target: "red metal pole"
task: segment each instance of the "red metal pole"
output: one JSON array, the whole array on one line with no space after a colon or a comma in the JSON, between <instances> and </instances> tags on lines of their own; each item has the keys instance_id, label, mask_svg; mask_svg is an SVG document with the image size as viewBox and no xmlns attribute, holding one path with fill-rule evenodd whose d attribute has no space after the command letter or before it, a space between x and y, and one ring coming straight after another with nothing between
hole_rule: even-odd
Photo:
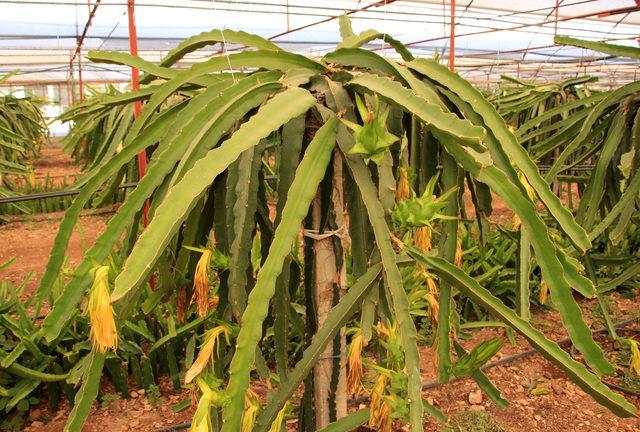
<instances>
[{"instance_id":1,"label":"red metal pole","mask_svg":"<svg viewBox=\"0 0 640 432\"><path fill-rule=\"evenodd\" d=\"M84 103L84 94L82 72L81 55L82 57L81 48L83 48L79 44L77 52L78 74L79 95L79 99L80 103ZM82 145L86 150L87 144L87 140L86 136L83 136L82 141Z\"/></svg>"},{"instance_id":2,"label":"red metal pole","mask_svg":"<svg viewBox=\"0 0 640 432\"><path fill-rule=\"evenodd\" d=\"M81 53L81 47L79 47L78 52L77 62L78 64L78 72L79 98L81 104L84 101L83 82L82 74Z\"/></svg>"},{"instance_id":3,"label":"red metal pole","mask_svg":"<svg viewBox=\"0 0 640 432\"><path fill-rule=\"evenodd\" d=\"M554 32L554 36L557 35L558 22L559 4L559 0L556 0L555 7L555 13Z\"/></svg>"},{"instance_id":4,"label":"red metal pole","mask_svg":"<svg viewBox=\"0 0 640 432\"><path fill-rule=\"evenodd\" d=\"M449 62L449 67L451 71L455 71L455 9L456 5L455 0L451 0L450 11L450 39Z\"/></svg>"},{"instance_id":5,"label":"red metal pole","mask_svg":"<svg viewBox=\"0 0 640 432\"><path fill-rule=\"evenodd\" d=\"M78 43L78 63L79 79L80 99L80 103L84 102L84 94L82 72L81 61L82 51L81 53L82 47L82 43L84 39L83 37ZM91 25L94 12L92 13L91 0L87 0L89 17L86 26L87 31ZM83 138L83 142L86 146L86 138L87 137ZM84 34L86 35L86 31Z\"/></svg>"},{"instance_id":6,"label":"red metal pole","mask_svg":"<svg viewBox=\"0 0 640 432\"><path fill-rule=\"evenodd\" d=\"M74 104L75 102L74 79L74 72L73 68L74 62L73 63L74 57L74 52L73 50L70 54L69 71L69 83L68 81L69 97L70 105Z\"/></svg>"},{"instance_id":7,"label":"red metal pole","mask_svg":"<svg viewBox=\"0 0 640 432\"><path fill-rule=\"evenodd\" d=\"M138 54L137 39L137 33L135 19L134 0L128 0L127 7L129 30L130 53L134 56ZM144 150L137 155L139 176L140 180L145 175L147 166L146 151ZM138 68L132 67L132 76L131 83L133 92L139 90L139 72ZM141 101L134 101L134 118L138 119L141 109ZM146 227L148 223L148 219L149 201L147 200L143 214L143 225Z\"/></svg>"}]
</instances>

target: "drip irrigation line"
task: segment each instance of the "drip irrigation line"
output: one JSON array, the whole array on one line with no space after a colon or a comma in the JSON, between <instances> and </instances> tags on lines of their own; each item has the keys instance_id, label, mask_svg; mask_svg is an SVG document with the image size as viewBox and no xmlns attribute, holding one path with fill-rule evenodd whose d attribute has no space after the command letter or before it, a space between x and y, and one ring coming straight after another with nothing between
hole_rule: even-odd
<instances>
[{"instance_id":1,"label":"drip irrigation line","mask_svg":"<svg viewBox=\"0 0 640 432\"><path fill-rule=\"evenodd\" d=\"M637 391L627 387L618 385L602 379L601 382L611 389L617 390L633 396L640 397L640 392Z\"/></svg>"},{"instance_id":2,"label":"drip irrigation line","mask_svg":"<svg viewBox=\"0 0 640 432\"><path fill-rule=\"evenodd\" d=\"M46 216L40 217L34 217L10 218L5 220L1 225L4 226L14 223L24 223L37 222L50 221L61 220L64 216L64 210L63 215L59 215L51 217ZM82 212L79 217L92 217L105 215L117 213L114 208L102 208L95 211ZM9 217L11 215L5 215L5 217Z\"/></svg>"},{"instance_id":3,"label":"drip irrigation line","mask_svg":"<svg viewBox=\"0 0 640 432\"><path fill-rule=\"evenodd\" d=\"M191 427L191 422L183 422L185 423L181 423L170 426L160 429L159 429L155 432L172 432L181 430L185 430Z\"/></svg>"},{"instance_id":4,"label":"drip irrigation line","mask_svg":"<svg viewBox=\"0 0 640 432\"><path fill-rule=\"evenodd\" d=\"M592 171L595 167L595 165L577 165L568 169L571 171ZM551 165L539 165L538 168L541 171L548 171L551 167Z\"/></svg>"},{"instance_id":5,"label":"drip irrigation line","mask_svg":"<svg viewBox=\"0 0 640 432\"><path fill-rule=\"evenodd\" d=\"M43 199L53 198L77 195L81 192L81 189L72 189L70 190L55 191L13 196L0 198L0 204L5 204ZM138 183L136 182L132 182L128 183L125 183L118 186L119 189L124 189L135 188ZM273 181L277 180L277 176L273 175L268 175L263 178L268 181ZM48 176L51 178L72 176L76 177L81 174L65 174L67 175L53 176ZM46 177L40 177L40 179L45 179ZM96 192L103 190L99 188Z\"/></svg>"},{"instance_id":6,"label":"drip irrigation line","mask_svg":"<svg viewBox=\"0 0 640 432\"><path fill-rule=\"evenodd\" d=\"M68 190L47 192L15 196L11 197L4 197L0 198L0 204L4 204L42 199L61 197L72 196L80 194L81 190L79 189ZM125 189L134 188L137 184L137 182L130 183L125 183L118 186L119 189ZM98 192L103 189L99 189Z\"/></svg>"},{"instance_id":7,"label":"drip irrigation line","mask_svg":"<svg viewBox=\"0 0 640 432\"><path fill-rule=\"evenodd\" d=\"M68 174L48 175L36 175L35 178L37 180L49 178L50 179L60 178L69 177L76 177L82 174L80 173L70 173Z\"/></svg>"},{"instance_id":8,"label":"drip irrigation line","mask_svg":"<svg viewBox=\"0 0 640 432\"><path fill-rule=\"evenodd\" d=\"M54 191L4 197L0 197L0 204L6 204L43 199L54 198L78 195L81 191L81 189L72 189L70 190ZM578 165L571 168L570 171L590 171L594 169L595 165ZM119 185L118 188L123 189L135 188L138 183L136 182L130 182ZM75 177L81 174L64 174L66 175L49 176L48 178ZM273 175L264 176L266 181L273 181L277 180L277 176ZM550 165L539 165L538 168L541 171L545 171L550 169ZM39 179L44 179L48 177L39 177ZM95 192L101 191L103 189L100 189Z\"/></svg>"},{"instance_id":9,"label":"drip irrigation line","mask_svg":"<svg viewBox=\"0 0 640 432\"><path fill-rule=\"evenodd\" d=\"M513 362L520 359L525 358L534 354L539 353L539 351L534 348L511 355L484 365L479 369L483 371L499 366L502 366ZM423 384L421 389L425 390L435 388L443 385L439 381L435 380ZM616 324L614 328L622 328L633 322L637 321L636 317L624 320ZM567 337L554 342L560 346L571 344L571 339ZM607 332L607 328L603 327L592 331L591 334L594 335ZM453 378L449 383L465 379L469 377ZM361 402L361 398L357 398L354 402ZM363 400L366 401L367 397Z\"/></svg>"},{"instance_id":10,"label":"drip irrigation line","mask_svg":"<svg viewBox=\"0 0 640 432\"><path fill-rule=\"evenodd\" d=\"M483 371L499 366L511 363L518 360L540 352L535 349L531 349L511 355L485 365L479 369ZM191 427L191 422L184 422L156 430L156 432L173 432L187 429ZM613 389L618 390L636 396L640 396L640 392L602 380L602 383ZM422 384L422 390L426 390L436 388L444 384L436 380ZM618 322L614 328L624 328L629 324L637 321L637 318L631 318ZM362 397L348 399L348 403L355 404L366 402L369 400L369 396L360 396ZM560 346L570 344L571 338L565 338L554 342ZM591 331L591 334L594 335L608 332L605 327ZM470 377L454 378L448 382L450 383L469 378Z\"/></svg>"}]
</instances>

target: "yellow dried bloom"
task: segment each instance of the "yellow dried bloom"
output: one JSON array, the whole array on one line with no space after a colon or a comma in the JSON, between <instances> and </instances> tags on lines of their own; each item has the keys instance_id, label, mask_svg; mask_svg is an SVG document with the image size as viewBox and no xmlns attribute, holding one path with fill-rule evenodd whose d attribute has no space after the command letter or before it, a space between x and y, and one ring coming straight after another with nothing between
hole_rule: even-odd
<instances>
[{"instance_id":1,"label":"yellow dried bloom","mask_svg":"<svg viewBox=\"0 0 640 432\"><path fill-rule=\"evenodd\" d=\"M353 338L350 346L347 361L348 366L347 383L348 391L349 393L358 395L362 389L361 378L363 373L362 358L362 351L364 343L364 337L361 329L358 329Z\"/></svg>"},{"instance_id":2,"label":"yellow dried bloom","mask_svg":"<svg viewBox=\"0 0 640 432\"><path fill-rule=\"evenodd\" d=\"M522 183L530 199L535 200L536 196L536 192L535 191L525 176L521 173L518 175L519 179Z\"/></svg>"},{"instance_id":3,"label":"yellow dried bloom","mask_svg":"<svg viewBox=\"0 0 640 432\"><path fill-rule=\"evenodd\" d=\"M458 237L457 241L456 250L455 254L454 265L459 268L462 268L463 256L462 246L462 242L461 238Z\"/></svg>"},{"instance_id":4,"label":"yellow dried bloom","mask_svg":"<svg viewBox=\"0 0 640 432\"><path fill-rule=\"evenodd\" d=\"M374 407L378 407L382 402L382 396L384 392L387 378L386 375L380 374L377 379L371 391L371 410L373 414Z\"/></svg>"},{"instance_id":5,"label":"yellow dried bloom","mask_svg":"<svg viewBox=\"0 0 640 432\"><path fill-rule=\"evenodd\" d=\"M200 401L198 406L198 410L191 423L190 432L213 432L212 425L211 426L210 406L205 410L200 408L203 403L203 397Z\"/></svg>"},{"instance_id":6,"label":"yellow dried bloom","mask_svg":"<svg viewBox=\"0 0 640 432\"><path fill-rule=\"evenodd\" d=\"M395 193L395 197L396 203L407 199L410 197L410 187L407 170L405 167L399 167L399 177Z\"/></svg>"},{"instance_id":7,"label":"yellow dried bloom","mask_svg":"<svg viewBox=\"0 0 640 432\"><path fill-rule=\"evenodd\" d=\"M276 418L273 422L268 432L280 432L284 423L284 419L289 403L290 402L286 402L282 409L279 412Z\"/></svg>"},{"instance_id":8,"label":"yellow dried bloom","mask_svg":"<svg viewBox=\"0 0 640 432\"><path fill-rule=\"evenodd\" d=\"M425 272L424 276L427 283L427 287L430 293L434 295L436 298L439 294L439 291L437 286L431 274L427 272Z\"/></svg>"},{"instance_id":9,"label":"yellow dried bloom","mask_svg":"<svg viewBox=\"0 0 640 432\"><path fill-rule=\"evenodd\" d=\"M214 359L213 354L219 337L224 334L228 344L229 342L228 338L231 332L230 328L224 325L220 325L206 332L205 341L201 347L201 348L196 359L189 370L185 373L185 384L189 383L204 370L210 361L213 368Z\"/></svg>"},{"instance_id":10,"label":"yellow dried bloom","mask_svg":"<svg viewBox=\"0 0 640 432\"><path fill-rule=\"evenodd\" d=\"M393 322L388 325L386 325L379 321L376 328L377 332L377 336L384 339L388 342L392 342L395 338L397 334L397 322Z\"/></svg>"},{"instance_id":11,"label":"yellow dried bloom","mask_svg":"<svg viewBox=\"0 0 640 432\"><path fill-rule=\"evenodd\" d=\"M425 299L428 303L430 307L431 311L431 316L433 327L436 327L438 322L439 304L438 302L439 292L438 288L432 276L427 272L423 270L423 275L427 284L428 291L425 295Z\"/></svg>"},{"instance_id":12,"label":"yellow dried bloom","mask_svg":"<svg viewBox=\"0 0 640 432\"><path fill-rule=\"evenodd\" d=\"M539 296L539 302L542 304L546 304L547 300L548 292L548 287L546 281L542 280L541 282Z\"/></svg>"},{"instance_id":13,"label":"yellow dried bloom","mask_svg":"<svg viewBox=\"0 0 640 432\"><path fill-rule=\"evenodd\" d=\"M522 224L521 220L517 214L513 214L511 221L512 230L514 231L518 231L520 228Z\"/></svg>"},{"instance_id":14,"label":"yellow dried bloom","mask_svg":"<svg viewBox=\"0 0 640 432\"><path fill-rule=\"evenodd\" d=\"M391 428L392 420L390 416L390 408L384 399L384 395L387 379L385 375L381 374L377 379L371 392L370 417L368 425L370 427L377 431L390 432Z\"/></svg>"},{"instance_id":15,"label":"yellow dried bloom","mask_svg":"<svg viewBox=\"0 0 640 432\"><path fill-rule=\"evenodd\" d=\"M90 332L90 337L93 347L104 353L107 349L117 349L118 341L118 336L114 318L114 312L110 300L108 276L109 266L100 266L94 269L93 274L94 280L88 301L87 310L89 315L91 327Z\"/></svg>"},{"instance_id":16,"label":"yellow dried bloom","mask_svg":"<svg viewBox=\"0 0 640 432\"><path fill-rule=\"evenodd\" d=\"M638 346L638 342L633 339L629 339L630 344L631 358L630 363L630 367L636 375L640 375L640 350Z\"/></svg>"},{"instance_id":17,"label":"yellow dried bloom","mask_svg":"<svg viewBox=\"0 0 640 432\"><path fill-rule=\"evenodd\" d=\"M241 425L241 432L250 432L253 430L257 415L260 408L260 405L257 394L251 389L249 388L245 394L244 411L242 416Z\"/></svg>"},{"instance_id":18,"label":"yellow dried bloom","mask_svg":"<svg viewBox=\"0 0 640 432\"><path fill-rule=\"evenodd\" d=\"M210 249L201 249L201 256L196 266L194 277L192 303L196 302L198 316L202 317L206 316L209 309L209 296L210 292L209 277L210 264L212 253Z\"/></svg>"},{"instance_id":19,"label":"yellow dried bloom","mask_svg":"<svg viewBox=\"0 0 640 432\"><path fill-rule=\"evenodd\" d=\"M426 253L430 251L432 247L432 230L430 226L423 226L415 229L414 238L414 245L421 250Z\"/></svg>"},{"instance_id":20,"label":"yellow dried bloom","mask_svg":"<svg viewBox=\"0 0 640 432\"><path fill-rule=\"evenodd\" d=\"M211 420L211 407L219 400L219 396L210 388L204 380L198 378L197 383L202 393L202 395L199 400L197 409L192 419L191 426L189 430L191 432L213 432Z\"/></svg>"}]
</instances>

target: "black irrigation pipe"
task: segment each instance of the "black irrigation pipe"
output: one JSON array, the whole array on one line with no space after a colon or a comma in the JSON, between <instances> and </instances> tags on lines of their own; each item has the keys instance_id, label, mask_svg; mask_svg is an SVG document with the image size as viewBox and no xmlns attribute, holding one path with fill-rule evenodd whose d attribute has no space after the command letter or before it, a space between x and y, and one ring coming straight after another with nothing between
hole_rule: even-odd
<instances>
[{"instance_id":1,"label":"black irrigation pipe","mask_svg":"<svg viewBox=\"0 0 640 432\"><path fill-rule=\"evenodd\" d=\"M508 356L496 361L486 364L480 368L482 371L507 364L512 362L532 355L538 353L538 350L532 348L528 350ZM622 328L631 323L636 321L636 318L629 318L631 319L623 320L615 325L616 328ZM432 381L422 385L423 390L434 388L440 385L439 381ZM571 344L571 339L567 337L568 338L561 339L555 342L560 346ZM592 331L592 335L594 335L607 332L607 329L605 327ZM455 378L450 381L451 382L467 378L465 377L461 378Z\"/></svg>"},{"instance_id":2,"label":"black irrigation pipe","mask_svg":"<svg viewBox=\"0 0 640 432\"><path fill-rule=\"evenodd\" d=\"M32 217L13 217L17 215L4 215L6 216L11 216L3 222L2 226L16 223L54 221L63 219L64 215L57 214L54 216ZM88 211L80 213L80 217L92 217L105 215L112 214L116 213L116 209L112 208L106 208L102 207L104 208L95 209L95 211ZM51 215L51 213L43 213L46 214Z\"/></svg>"},{"instance_id":3,"label":"black irrigation pipe","mask_svg":"<svg viewBox=\"0 0 640 432\"><path fill-rule=\"evenodd\" d=\"M515 361L532 355L539 352L535 349L531 349L508 356L496 361L484 365L480 369L484 371L495 367L511 363ZM171 432L188 429L191 425L191 422L184 422L156 430L156 432ZM618 390L631 395L640 397L640 392L602 380L602 383L613 389ZM422 390L437 388L443 384L436 380L422 384ZM636 317L619 322L614 326L617 328L622 328L633 322L637 321ZM348 400L349 403L362 403L368 400L368 395ZM564 338L555 342L560 346L570 344L571 338ZM607 332L607 328L601 328L590 332L594 335ZM469 377L453 378L449 383L465 379Z\"/></svg>"},{"instance_id":4,"label":"black irrigation pipe","mask_svg":"<svg viewBox=\"0 0 640 432\"><path fill-rule=\"evenodd\" d=\"M629 388L612 383L601 378L601 382L611 389L617 390L622 392L636 397L640 397L640 392L637 391Z\"/></svg>"},{"instance_id":5,"label":"black irrigation pipe","mask_svg":"<svg viewBox=\"0 0 640 432\"><path fill-rule=\"evenodd\" d=\"M60 191L44 192L32 194L14 196L10 197L4 197L0 198L0 204L4 204L44 199L62 197L78 195L81 191L80 189L74 189L70 190L64 190ZM125 189L134 188L137 184L137 182L130 183L125 183L118 186L119 189Z\"/></svg>"},{"instance_id":6,"label":"black irrigation pipe","mask_svg":"<svg viewBox=\"0 0 640 432\"><path fill-rule=\"evenodd\" d=\"M566 170L569 171L587 171L585 172L592 171L595 167L595 165L577 165ZM540 171L549 171L551 167L551 165L539 165L537 166Z\"/></svg>"},{"instance_id":7,"label":"black irrigation pipe","mask_svg":"<svg viewBox=\"0 0 640 432\"><path fill-rule=\"evenodd\" d=\"M71 189L73 190L46 192L39 193L0 198L0 204L4 204L42 199L54 198L61 197L78 195L81 191L80 189ZM594 165L580 165L571 168L572 171L591 171L594 167ZM127 183L117 186L122 189L134 188L137 184L137 182L130 182L132 183ZM540 171L547 171L550 169L550 165L540 165L538 167ZM265 176L265 180L273 181L277 179L277 176L272 175L268 176ZM66 174L55 177L77 176L77 174ZM52 175L48 178L54 178Z\"/></svg>"},{"instance_id":8,"label":"black irrigation pipe","mask_svg":"<svg viewBox=\"0 0 640 432\"><path fill-rule=\"evenodd\" d=\"M185 423L181 423L166 427L166 428L159 429L155 432L172 432L181 430L185 430L191 427L191 422L183 422Z\"/></svg>"},{"instance_id":9,"label":"black irrigation pipe","mask_svg":"<svg viewBox=\"0 0 640 432\"><path fill-rule=\"evenodd\" d=\"M36 200L43 199L54 198L78 195L81 191L81 189L72 189L70 190L56 191L14 196L0 198L0 204L4 204ZM127 189L136 187L138 183L136 182L132 182L128 183L125 183L118 186L119 189ZM277 176L265 176L265 180L273 181L277 179ZM95 192L98 192L103 189L100 189Z\"/></svg>"},{"instance_id":10,"label":"black irrigation pipe","mask_svg":"<svg viewBox=\"0 0 640 432\"><path fill-rule=\"evenodd\" d=\"M8 197L0 198L0 204L4 204L42 199L53 198L78 195L81 190L79 189L72 189L74 190L46 192ZM571 171L591 171L596 165L578 165L571 168ZM119 185L120 189L134 188L137 184L137 182L132 182ZM549 165L539 165L538 168L541 171L548 171L551 166ZM265 176L265 180L272 181L277 179L277 176L273 175ZM77 174L66 174L55 177L77 176ZM50 176L49 178L54 178L54 176Z\"/></svg>"}]
</instances>

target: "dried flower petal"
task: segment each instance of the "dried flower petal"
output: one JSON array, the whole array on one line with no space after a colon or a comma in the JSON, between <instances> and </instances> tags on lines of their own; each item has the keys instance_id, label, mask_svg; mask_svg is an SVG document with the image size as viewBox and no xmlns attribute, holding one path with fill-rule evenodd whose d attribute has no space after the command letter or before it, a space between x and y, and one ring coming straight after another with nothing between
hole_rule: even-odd
<instances>
[{"instance_id":1,"label":"dried flower petal","mask_svg":"<svg viewBox=\"0 0 640 432\"><path fill-rule=\"evenodd\" d=\"M220 325L208 331L205 336L205 342L203 343L196 359L185 375L185 384L190 383L197 376L201 373L210 362L213 368L214 359L213 354L218 340L221 335L224 334L228 341L228 337L231 332L230 328L224 325Z\"/></svg>"},{"instance_id":2,"label":"dried flower petal","mask_svg":"<svg viewBox=\"0 0 640 432\"><path fill-rule=\"evenodd\" d=\"M542 304L546 304L547 300L548 292L548 286L546 282L547 281L542 280L541 282L539 296L539 302Z\"/></svg>"},{"instance_id":3,"label":"dried flower petal","mask_svg":"<svg viewBox=\"0 0 640 432\"><path fill-rule=\"evenodd\" d=\"M280 432L282 428L286 411L288 408L289 402L286 402L282 409L279 412L272 424L268 432Z\"/></svg>"},{"instance_id":4,"label":"dried flower petal","mask_svg":"<svg viewBox=\"0 0 640 432\"><path fill-rule=\"evenodd\" d=\"M245 394L244 411L242 416L241 425L241 432L250 432L253 430L258 412L260 408L260 404L257 395L253 390L249 388Z\"/></svg>"},{"instance_id":5,"label":"dried flower petal","mask_svg":"<svg viewBox=\"0 0 640 432\"><path fill-rule=\"evenodd\" d=\"M640 375L640 350L638 346L638 342L632 339L629 339L630 345L631 354L630 367L636 375Z\"/></svg>"},{"instance_id":6,"label":"dried flower petal","mask_svg":"<svg viewBox=\"0 0 640 432\"><path fill-rule=\"evenodd\" d=\"M407 199L410 197L410 185L408 179L408 175L406 167L399 167L399 177L395 193L395 197L396 203Z\"/></svg>"},{"instance_id":7,"label":"dried flower petal","mask_svg":"<svg viewBox=\"0 0 640 432\"><path fill-rule=\"evenodd\" d=\"M195 270L193 287L194 289L191 303L196 303L198 316L202 317L206 316L209 309L209 297L211 289L209 282L209 276L210 264L212 253L210 249L203 249Z\"/></svg>"},{"instance_id":8,"label":"dried flower petal","mask_svg":"<svg viewBox=\"0 0 640 432\"><path fill-rule=\"evenodd\" d=\"M359 328L351 342L347 360L348 369L347 380L347 384L349 393L358 395L362 388L361 378L363 373L362 358L362 350L364 343L364 337L362 332Z\"/></svg>"},{"instance_id":9,"label":"dried flower petal","mask_svg":"<svg viewBox=\"0 0 640 432\"><path fill-rule=\"evenodd\" d=\"M414 240L414 245L421 250L426 253L430 251L432 247L432 230L430 226L422 226L424 227L419 227L415 229Z\"/></svg>"}]
</instances>

